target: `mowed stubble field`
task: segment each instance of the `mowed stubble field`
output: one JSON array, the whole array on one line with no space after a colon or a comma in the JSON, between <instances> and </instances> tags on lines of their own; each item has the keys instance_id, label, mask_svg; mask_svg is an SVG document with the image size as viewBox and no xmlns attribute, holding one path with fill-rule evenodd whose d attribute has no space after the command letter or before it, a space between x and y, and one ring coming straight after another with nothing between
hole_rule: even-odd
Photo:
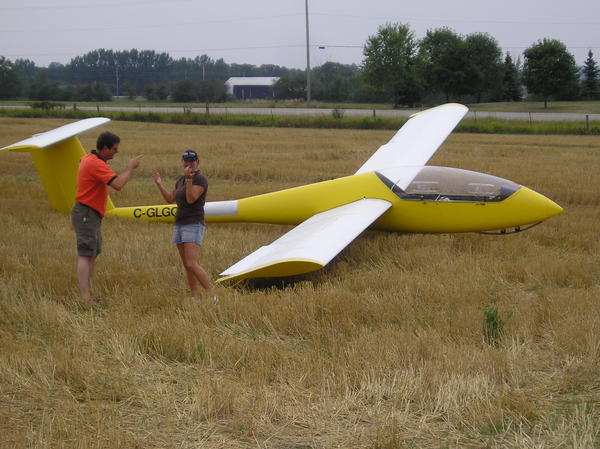
<instances>
[{"instance_id":1,"label":"mowed stubble field","mask_svg":"<svg viewBox=\"0 0 600 449\"><path fill-rule=\"evenodd\" d=\"M417 235L366 232L322 270L285 283L218 287L221 303L198 306L189 300L176 250L170 243L171 225L106 219L104 252L98 260L94 290L98 305L89 311L76 303L74 236L68 216L51 210L28 154L0 152L0 447L229 448L581 448L600 447L600 140L596 137L453 134L429 163L480 171L511 179L546 195L564 207L566 212L526 232L505 237L475 234ZM134 154L145 153L144 161L124 191L111 194L117 206L163 203L150 176L159 169L168 185L178 176L182 149L197 148L210 183L209 201L234 199L353 173L394 132L184 126L112 122L103 127L122 136L121 150L111 165L119 172ZM254 224L209 225L201 262L213 277L243 256L283 234L289 227ZM68 122L64 120L0 118L0 147ZM92 149L99 129L80 137L86 149Z\"/></svg>"}]
</instances>

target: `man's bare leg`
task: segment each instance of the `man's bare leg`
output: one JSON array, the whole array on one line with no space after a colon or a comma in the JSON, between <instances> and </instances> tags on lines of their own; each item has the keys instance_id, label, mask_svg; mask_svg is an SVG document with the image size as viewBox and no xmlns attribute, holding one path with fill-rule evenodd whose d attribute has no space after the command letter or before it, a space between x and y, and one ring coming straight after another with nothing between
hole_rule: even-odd
<instances>
[{"instance_id":1,"label":"man's bare leg","mask_svg":"<svg viewBox=\"0 0 600 449\"><path fill-rule=\"evenodd\" d=\"M96 257L91 257L79 256L77 264L77 271L78 285L80 290L80 294L81 300L87 303L91 303L91 279L93 275Z\"/></svg>"}]
</instances>

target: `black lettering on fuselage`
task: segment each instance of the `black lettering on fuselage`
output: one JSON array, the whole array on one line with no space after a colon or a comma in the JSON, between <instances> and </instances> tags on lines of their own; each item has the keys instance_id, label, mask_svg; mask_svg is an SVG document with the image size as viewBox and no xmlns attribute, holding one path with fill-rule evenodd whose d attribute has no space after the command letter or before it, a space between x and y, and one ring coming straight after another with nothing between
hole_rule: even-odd
<instances>
[{"instance_id":1,"label":"black lettering on fuselage","mask_svg":"<svg viewBox=\"0 0 600 449\"><path fill-rule=\"evenodd\" d=\"M143 208L134 208L133 213L134 218L145 218L143 217L152 218L159 218L175 216L177 211L177 206L166 206L162 207L149 207L144 210Z\"/></svg>"}]
</instances>

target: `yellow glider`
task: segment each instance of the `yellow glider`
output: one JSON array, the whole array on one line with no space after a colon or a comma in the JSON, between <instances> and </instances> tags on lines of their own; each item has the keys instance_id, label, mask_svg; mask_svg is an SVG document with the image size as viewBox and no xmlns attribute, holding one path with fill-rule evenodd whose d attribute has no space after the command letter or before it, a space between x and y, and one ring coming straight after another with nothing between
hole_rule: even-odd
<instances>
[{"instance_id":1,"label":"yellow glider","mask_svg":"<svg viewBox=\"0 0 600 449\"><path fill-rule=\"evenodd\" d=\"M506 230L536 224L562 212L562 208L541 194L507 180L486 174L453 168L426 166L427 162L466 113L467 107L457 104L447 104L413 115L389 142L379 148L354 175L237 200L205 203L206 222L253 222L298 225L271 244L260 248L222 272L219 281L302 274L322 268L367 228L392 231L438 233ZM104 118L93 118L76 122L33 137L1 149L13 151L31 151L37 168L53 208L68 212L73 204L78 159L85 154L76 135L109 121ZM154 221L173 222L177 206L165 205L115 208L109 199L106 215Z\"/></svg>"}]
</instances>

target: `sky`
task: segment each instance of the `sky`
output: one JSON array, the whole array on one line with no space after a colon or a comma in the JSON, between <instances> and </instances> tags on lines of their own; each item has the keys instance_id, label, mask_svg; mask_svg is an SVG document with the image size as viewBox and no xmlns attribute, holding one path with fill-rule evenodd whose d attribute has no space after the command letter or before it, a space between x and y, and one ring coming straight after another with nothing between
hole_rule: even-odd
<instances>
[{"instance_id":1,"label":"sky","mask_svg":"<svg viewBox=\"0 0 600 449\"><path fill-rule=\"evenodd\" d=\"M30 59L38 66L46 66L53 61L66 64L73 58L99 48L118 50L151 50L168 53L174 58L192 58L205 54L214 59L223 58L226 63L261 65L273 64L290 68L307 68L305 0L56 0L1 0L0 5L0 55L12 61L19 58ZM360 64L363 58L362 48L369 36L375 35L379 27L387 23L407 23L417 38L423 38L428 30L447 27L462 35L485 32L495 38L504 52L510 52L515 60L527 47L544 38L558 39L565 44L580 66L586 60L589 48L593 51L596 62L600 62L600 0L412 0L308 0L310 66L314 67L330 61L346 64Z\"/></svg>"}]
</instances>

